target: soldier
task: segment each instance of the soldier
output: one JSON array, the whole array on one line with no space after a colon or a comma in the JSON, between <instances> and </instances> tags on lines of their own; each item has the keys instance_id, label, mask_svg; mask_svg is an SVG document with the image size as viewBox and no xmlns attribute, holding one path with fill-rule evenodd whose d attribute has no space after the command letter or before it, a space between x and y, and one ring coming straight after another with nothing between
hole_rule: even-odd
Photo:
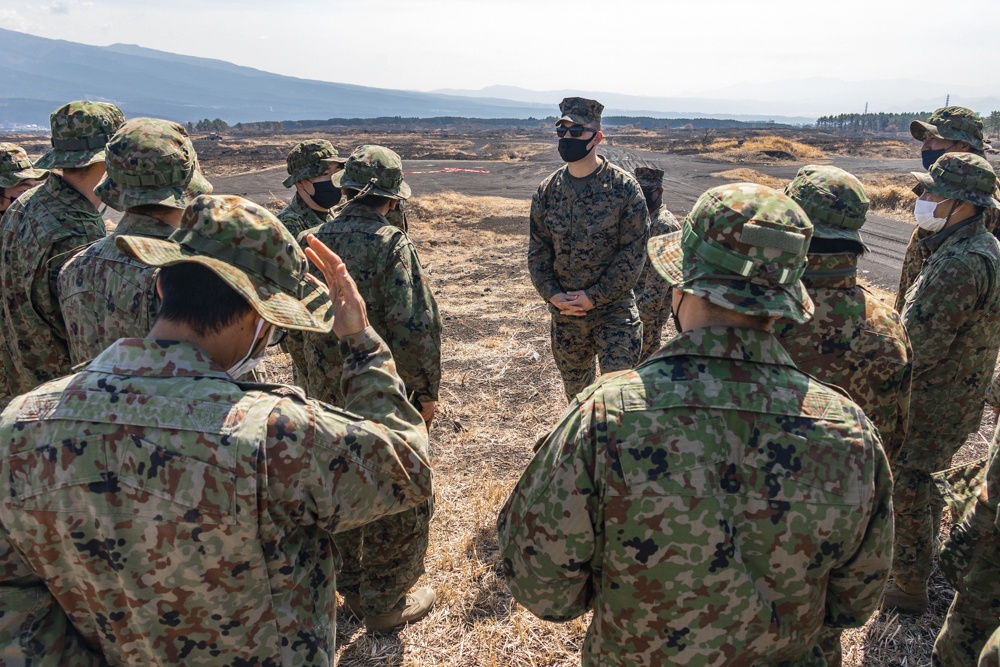
<instances>
[{"instance_id":1,"label":"soldier","mask_svg":"<svg viewBox=\"0 0 1000 667\"><path fill-rule=\"evenodd\" d=\"M642 343L642 328L633 291L645 260L645 245L650 225L641 189L632 176L596 153L596 146L602 141L601 116L603 106L597 101L571 96L560 103L561 118L556 122L560 156L567 164L542 181L531 202L528 263L533 285L547 303L551 316L551 342L554 359L563 381L566 394L569 399L593 382L596 376L595 354L600 360L601 373L632 368L638 362Z\"/></svg>"},{"instance_id":2,"label":"soldier","mask_svg":"<svg viewBox=\"0 0 1000 667\"><path fill-rule=\"evenodd\" d=\"M21 146L12 143L0 142L0 216L4 213L16 199L48 176L48 170L34 168L27 154Z\"/></svg>"},{"instance_id":3,"label":"soldier","mask_svg":"<svg viewBox=\"0 0 1000 667\"><path fill-rule=\"evenodd\" d=\"M989 639L980 656L978 667L1000 667L1000 628L998 628Z\"/></svg>"},{"instance_id":4,"label":"soldier","mask_svg":"<svg viewBox=\"0 0 1000 667\"><path fill-rule=\"evenodd\" d=\"M0 655L20 651L31 665L62 649L61 636L76 631L114 665L332 665L335 657L335 573L331 534L422 503L433 493L426 432L418 413L408 402L387 347L368 324L363 301L341 260L318 242L306 252L325 275L330 295L307 275L306 257L280 222L262 207L237 197L196 197L170 239L120 235L115 242L135 259L160 268L161 310L148 337L117 340L79 373L54 381L12 401L0 419L0 637L18 637L18 644L0 647ZM331 326L344 345L345 409L334 408L306 397L296 388L234 381L287 329L327 331ZM79 664L71 656L48 664Z\"/></svg>"},{"instance_id":5,"label":"soldier","mask_svg":"<svg viewBox=\"0 0 1000 667\"><path fill-rule=\"evenodd\" d=\"M921 158L924 169L928 169L941 155L954 152L970 152L981 157L989 146L984 140L982 118L972 110L958 106L950 106L935 110L927 122L915 120L910 123L911 136L922 142ZM918 250L919 243L932 233L917 226L912 233L905 254L895 305L897 312L902 312L906 293L921 271L923 260ZM984 224L989 232L996 234L1000 225L1000 211L990 210L985 213Z\"/></svg>"},{"instance_id":6,"label":"soldier","mask_svg":"<svg viewBox=\"0 0 1000 667\"><path fill-rule=\"evenodd\" d=\"M346 159L339 157L338 152L328 140L306 140L295 145L287 156L287 170L289 175L282 183L287 188L295 187L296 192L291 202L277 216L294 236L298 237L302 232L332 220L336 216L331 211L341 200L342 191L331 183L332 175L343 169Z\"/></svg>"},{"instance_id":7,"label":"soldier","mask_svg":"<svg viewBox=\"0 0 1000 667\"><path fill-rule=\"evenodd\" d=\"M973 484L963 502L969 509L956 515L951 532L940 553L941 571L957 591L933 649L932 661L935 667L963 667L976 664L981 654L987 660L992 652L994 665L998 655L997 646L984 648L991 636L997 632L1000 624L1000 494L1000 439L996 434L991 443L984 477L981 484Z\"/></svg>"},{"instance_id":8,"label":"soldier","mask_svg":"<svg viewBox=\"0 0 1000 667\"><path fill-rule=\"evenodd\" d=\"M931 473L947 468L969 433L979 429L985 391L994 371L1000 340L1000 246L983 224L983 210L995 208L996 175L986 160L970 153L948 153L939 158L926 173L912 173L924 190L914 209L918 226L932 233L917 245L923 267L913 286L907 291L901 316L912 343L913 363L909 430L902 451L894 463L896 527L893 585L885 592L884 607L906 613L922 613L928 606L926 584L932 570L932 550L943 504L930 479Z\"/></svg>"},{"instance_id":9,"label":"soldier","mask_svg":"<svg viewBox=\"0 0 1000 667\"><path fill-rule=\"evenodd\" d=\"M498 526L503 567L512 596L544 620L565 621L595 611L583 648L582 665L822 665L817 639L825 622L836 628L862 625L875 608L890 565L892 536L891 475L878 435L857 404L798 370L770 330L777 317L806 322L814 308L800 279L812 230L806 214L784 194L753 183L716 187L701 196L678 234L653 237L649 258L673 288L673 315L680 333L635 370L606 376L575 398L555 429L538 443L534 457L501 510Z\"/></svg>"},{"instance_id":10,"label":"soldier","mask_svg":"<svg viewBox=\"0 0 1000 667\"><path fill-rule=\"evenodd\" d=\"M406 233L386 221L386 214L412 193L403 179L400 156L385 147L364 145L353 152L342 171L333 175L334 186L342 188L350 200L338 217L311 232L341 257L357 282L359 292L365 298L372 327L386 341L411 400L430 427L437 405L441 371L441 319L415 249ZM345 597L346 611L363 620L370 632L385 632L405 623L419 620L430 611L436 596L432 588L410 590L423 573L433 503L427 502L409 511L389 516L359 529L338 535L335 545L344 560L337 588ZM303 367L309 368L307 389L313 396L343 407L342 345L335 335L305 334Z\"/></svg>"},{"instance_id":11,"label":"soldier","mask_svg":"<svg viewBox=\"0 0 1000 667\"><path fill-rule=\"evenodd\" d=\"M150 330L159 308L159 296L156 290L157 269L135 260L116 247L117 237L125 235L167 239L179 224L184 210L195 196L212 193L212 186L202 175L192 143L183 127L170 121L148 118L134 118L124 123L110 140L106 150L106 176L95 189L96 195L108 206L126 212L113 233L74 256L61 270L58 281L59 305L64 317L71 361L75 365L91 360L118 338L143 337Z\"/></svg>"},{"instance_id":12,"label":"soldier","mask_svg":"<svg viewBox=\"0 0 1000 667\"><path fill-rule=\"evenodd\" d=\"M643 329L641 361L647 358L660 347L662 329L667 320L670 310L670 289L648 262L641 271L636 286L636 302ZM646 203L650 221L649 237L660 236L680 230L680 224L669 210L662 204L664 171L660 169L648 167L636 167L635 176L641 188Z\"/></svg>"},{"instance_id":13,"label":"soldier","mask_svg":"<svg viewBox=\"0 0 1000 667\"><path fill-rule=\"evenodd\" d=\"M110 137L124 121L122 113L115 105L99 102L75 101L62 106L51 114L52 148L37 161L38 167L62 169L62 174L52 173L43 186L18 199L4 215L0 233L0 293L4 294L0 314L0 344L7 383L6 392L0 392L0 407L12 397L25 392L44 382L69 372L71 365L64 324L58 305L57 284L58 271L74 249L102 238L108 233L99 209L100 201L92 191L104 174L104 147Z\"/></svg>"}]
</instances>

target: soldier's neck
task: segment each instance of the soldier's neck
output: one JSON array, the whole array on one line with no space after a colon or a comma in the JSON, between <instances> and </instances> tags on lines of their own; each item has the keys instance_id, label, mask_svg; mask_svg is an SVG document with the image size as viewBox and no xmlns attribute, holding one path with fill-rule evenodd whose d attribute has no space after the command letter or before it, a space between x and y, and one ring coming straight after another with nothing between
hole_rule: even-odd
<instances>
[{"instance_id":1,"label":"soldier's neck","mask_svg":"<svg viewBox=\"0 0 1000 667\"><path fill-rule=\"evenodd\" d=\"M568 170L570 175L576 178L584 178L595 172L600 167L600 158L594 149L584 158L575 162L568 163Z\"/></svg>"},{"instance_id":2,"label":"soldier's neck","mask_svg":"<svg viewBox=\"0 0 1000 667\"><path fill-rule=\"evenodd\" d=\"M103 202L99 198L94 192L94 188L99 184L104 175L104 170L88 169L75 173L63 172L63 179L67 184L85 198L93 205L95 209L99 209L103 206Z\"/></svg>"}]
</instances>

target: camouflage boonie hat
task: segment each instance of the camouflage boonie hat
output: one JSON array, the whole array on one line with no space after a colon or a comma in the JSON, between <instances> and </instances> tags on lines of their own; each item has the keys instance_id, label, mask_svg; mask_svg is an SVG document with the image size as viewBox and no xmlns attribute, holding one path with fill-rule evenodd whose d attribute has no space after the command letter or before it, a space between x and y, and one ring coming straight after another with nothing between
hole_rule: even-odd
<instances>
[{"instance_id":1,"label":"camouflage boonie hat","mask_svg":"<svg viewBox=\"0 0 1000 667\"><path fill-rule=\"evenodd\" d=\"M344 164L348 159L340 157L336 148L327 140L308 140L295 145L289 153L286 161L287 171L289 175L282 183L287 188L291 188L297 181L314 178L326 172L331 163Z\"/></svg>"},{"instance_id":2,"label":"camouflage boonie hat","mask_svg":"<svg viewBox=\"0 0 1000 667\"><path fill-rule=\"evenodd\" d=\"M43 179L47 177L49 172L47 170L34 168L26 152L21 146L3 141L0 145L0 188L14 188L22 181L29 179Z\"/></svg>"},{"instance_id":3,"label":"camouflage boonie hat","mask_svg":"<svg viewBox=\"0 0 1000 667\"><path fill-rule=\"evenodd\" d=\"M560 112L562 115L556 122L556 126L565 121L575 124L584 125L590 123L601 123L601 116L604 106L595 100L578 97L569 97L563 99L559 106Z\"/></svg>"},{"instance_id":4,"label":"camouflage boonie hat","mask_svg":"<svg viewBox=\"0 0 1000 667\"><path fill-rule=\"evenodd\" d=\"M915 139L923 141L927 132L933 137L954 141L962 141L968 144L974 152L980 155L991 146L983 140L983 122L980 116L970 109L959 106L949 106L934 110L927 122L915 120L910 123L910 132Z\"/></svg>"},{"instance_id":5,"label":"camouflage boonie hat","mask_svg":"<svg viewBox=\"0 0 1000 667\"><path fill-rule=\"evenodd\" d=\"M997 177L990 163L984 158L971 153L945 153L925 172L910 172L925 190L946 198L958 200L989 208L1000 208L1000 204L995 197L997 190Z\"/></svg>"},{"instance_id":6,"label":"camouflage boonie hat","mask_svg":"<svg viewBox=\"0 0 1000 667\"><path fill-rule=\"evenodd\" d=\"M246 299L263 319L281 328L329 333L334 322L331 300L317 284L307 278L307 259L296 240L280 221L265 208L241 197L204 195L196 198L185 211L179 228L166 239L124 235L116 239L117 248L144 264L155 267L163 267L185 262L199 263L212 271Z\"/></svg>"},{"instance_id":7,"label":"camouflage boonie hat","mask_svg":"<svg viewBox=\"0 0 1000 667\"><path fill-rule=\"evenodd\" d=\"M398 154L387 148L375 145L363 145L355 150L347 160L344 169L332 175L333 186L357 190L360 198L370 194L395 199L407 200L411 194L410 186L403 180L402 163Z\"/></svg>"},{"instance_id":8,"label":"camouflage boonie hat","mask_svg":"<svg viewBox=\"0 0 1000 667\"><path fill-rule=\"evenodd\" d=\"M664 171L658 168L646 167L637 167L634 172L635 177L642 190L656 190L663 186Z\"/></svg>"},{"instance_id":9,"label":"camouflage boonie hat","mask_svg":"<svg viewBox=\"0 0 1000 667\"><path fill-rule=\"evenodd\" d=\"M50 116L52 149L39 158L35 166L48 169L57 168L79 168L103 161L105 146L112 136L125 121L125 117L119 108L113 104L101 102L73 101L55 110Z\"/></svg>"},{"instance_id":10,"label":"camouflage boonie hat","mask_svg":"<svg viewBox=\"0 0 1000 667\"><path fill-rule=\"evenodd\" d=\"M753 316L784 317L799 323L808 322L814 311L814 305L800 279L806 267L807 251L812 234L812 226L805 212L790 198L783 193L758 184L738 183L712 188L702 195L684 221L682 231L651 238L646 248L654 267L670 285L732 311Z\"/></svg>"},{"instance_id":11,"label":"camouflage boonie hat","mask_svg":"<svg viewBox=\"0 0 1000 667\"><path fill-rule=\"evenodd\" d=\"M140 117L126 121L107 143L105 161L107 173L93 192L108 206L121 211L137 206L155 204L183 210L195 196L212 193L213 187L201 173L195 151L186 131L181 125L166 120Z\"/></svg>"},{"instance_id":12,"label":"camouflage boonie hat","mask_svg":"<svg viewBox=\"0 0 1000 667\"><path fill-rule=\"evenodd\" d=\"M806 212L814 228L813 237L829 239L849 239L863 244L859 230L865 222L869 204L869 200L862 184L856 177L842 169L831 166L808 165L801 168L794 179L785 187L784 192Z\"/></svg>"}]
</instances>

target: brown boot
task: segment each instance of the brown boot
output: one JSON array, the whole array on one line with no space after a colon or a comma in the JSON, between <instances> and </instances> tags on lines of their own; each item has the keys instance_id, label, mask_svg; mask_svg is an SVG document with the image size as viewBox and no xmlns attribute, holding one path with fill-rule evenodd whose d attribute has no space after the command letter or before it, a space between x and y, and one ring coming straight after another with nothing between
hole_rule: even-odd
<instances>
[{"instance_id":1,"label":"brown boot","mask_svg":"<svg viewBox=\"0 0 1000 667\"><path fill-rule=\"evenodd\" d=\"M436 598L434 589L427 587L411 590L404 599L400 600L392 610L382 614L366 616L365 625L368 632L377 633L386 633L398 627L421 619L429 613L433 606Z\"/></svg>"},{"instance_id":2,"label":"brown boot","mask_svg":"<svg viewBox=\"0 0 1000 667\"><path fill-rule=\"evenodd\" d=\"M895 610L903 614L922 614L928 609L929 601L925 582L920 582L911 584L894 581L887 586L882 603L882 610L887 611Z\"/></svg>"},{"instance_id":3,"label":"brown boot","mask_svg":"<svg viewBox=\"0 0 1000 667\"><path fill-rule=\"evenodd\" d=\"M356 620L361 620L365 617L361 609L361 598L359 594L355 593L349 593L347 594L341 594L343 601L343 610L346 615Z\"/></svg>"}]
</instances>

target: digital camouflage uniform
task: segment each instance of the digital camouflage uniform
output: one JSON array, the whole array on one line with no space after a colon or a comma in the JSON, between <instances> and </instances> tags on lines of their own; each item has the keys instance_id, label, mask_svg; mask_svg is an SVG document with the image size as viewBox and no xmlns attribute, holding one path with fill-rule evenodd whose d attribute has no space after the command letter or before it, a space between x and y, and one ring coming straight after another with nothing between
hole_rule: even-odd
<instances>
[{"instance_id":1,"label":"digital camouflage uniform","mask_svg":"<svg viewBox=\"0 0 1000 667\"><path fill-rule=\"evenodd\" d=\"M0 229L0 290L3 300L0 310L0 340L7 384L6 396L0 399L0 405L44 382L69 372L71 365L63 319L58 307L57 284L58 271L75 249L104 237L108 232L100 213L87 198L69 185L60 175L52 174L45 183L20 197L4 215ZM115 105L97 102L72 102L51 113L52 149L38 160L37 164L49 168L77 168L104 161L104 145L125 119Z\"/></svg>"},{"instance_id":2,"label":"digital camouflage uniform","mask_svg":"<svg viewBox=\"0 0 1000 667\"><path fill-rule=\"evenodd\" d=\"M799 369L819 380L840 387L857 403L879 431L890 462L902 444L888 441L894 433L904 434L908 415L910 378L912 369L909 341L898 314L857 283L857 261L864 249L859 230L864 224L869 203L862 184L852 175L836 167L810 165L802 168L784 191L806 212L814 226L813 240L802 281L815 305L815 313L809 321L801 324L782 319L774 326L774 333ZM820 641L830 667L842 665L840 630L826 629ZM837 252L814 250L825 241Z\"/></svg>"},{"instance_id":3,"label":"digital camouflage uniform","mask_svg":"<svg viewBox=\"0 0 1000 667\"><path fill-rule=\"evenodd\" d=\"M643 330L640 361L645 360L660 347L662 328L670 316L671 292L669 288L648 261L640 273L635 290L636 302ZM658 190L662 192L664 172L659 169L639 166L635 171L635 177L641 188L646 201L650 220L649 238L679 231L682 227L673 214L662 205L662 199L656 208L648 208L652 194Z\"/></svg>"},{"instance_id":4,"label":"digital camouflage uniform","mask_svg":"<svg viewBox=\"0 0 1000 667\"><path fill-rule=\"evenodd\" d=\"M60 271L58 282L59 305L64 317L71 361L75 365L91 360L118 338L144 337L151 327L159 309L159 298L156 287L157 269L137 261L117 248L117 238L124 235L166 239L174 230L169 224L159 219L133 211L133 207L154 205L183 210L195 196L211 193L212 187L201 173L193 146L182 125L163 120L147 118L134 118L123 124L108 143L106 154L107 175L94 191L108 206L126 211L113 234L75 255Z\"/></svg>"},{"instance_id":5,"label":"digital camouflage uniform","mask_svg":"<svg viewBox=\"0 0 1000 667\"><path fill-rule=\"evenodd\" d=\"M331 534L422 503L433 492L425 431L418 413L409 405L386 345L370 327L345 339L344 384L347 405L340 409L309 399L290 386L237 383L202 349L187 342L147 339L120 339L77 374L47 384L13 401L0 419L0 636L22 640L0 651L44 655L66 631L75 630L114 665L332 665L335 657L335 562ZM197 260L250 300L259 316L278 327L324 329L332 324L329 298L305 280L306 259L282 225L264 209L235 197L198 197L171 240L119 236L119 247L157 266ZM225 252L233 264L204 253ZM72 656L57 664L85 664Z\"/></svg>"},{"instance_id":6,"label":"digital camouflage uniform","mask_svg":"<svg viewBox=\"0 0 1000 667\"><path fill-rule=\"evenodd\" d=\"M985 391L993 372L1000 343L1000 245L985 228L980 214L947 228L919 242L919 250L924 266L917 280L906 293L901 315L912 345L913 365L909 429L904 447L894 463L896 520L896 540L893 575L896 582L914 589L928 580L932 569L934 536L942 505L929 474L949 467L953 456L963 444L968 434L979 429ZM992 197L996 177L986 160L969 153L948 153L937 160L927 174L914 172L923 187L940 196L990 207L997 206Z\"/></svg>"},{"instance_id":7,"label":"digital camouflage uniform","mask_svg":"<svg viewBox=\"0 0 1000 667\"><path fill-rule=\"evenodd\" d=\"M567 397L571 398L595 380L599 358L601 373L632 368L638 362L642 341L642 328L633 291L645 261L645 245L649 229L648 215L640 187L631 175L602 156L597 170L578 195L566 165L544 180L533 197L531 205L528 265L533 285L546 302L551 314L551 345L556 365L560 372ZM581 98L566 98L560 106L564 118L577 123L599 122L602 104ZM595 307L583 316L563 316L550 300L554 295L583 289Z\"/></svg>"},{"instance_id":8,"label":"digital camouflage uniform","mask_svg":"<svg viewBox=\"0 0 1000 667\"><path fill-rule=\"evenodd\" d=\"M985 148L989 146L984 140L982 118L972 110L957 105L938 109L933 112L927 122L915 120L911 122L910 128L911 136L922 142L928 133L934 137L954 141L961 141L970 145L970 152L983 157ZM932 233L915 226L906 248L895 305L896 312L901 312L904 304L905 294L918 276L923 264L922 256L918 251L918 244ZM990 209L985 212L984 225L990 232L996 234L1000 228L1000 209Z\"/></svg>"},{"instance_id":9,"label":"digital camouflage uniform","mask_svg":"<svg viewBox=\"0 0 1000 667\"><path fill-rule=\"evenodd\" d=\"M994 435L985 464L982 460L941 474L946 479L954 472L959 482L952 490L953 496L949 500L954 520L951 534L940 552L941 570L957 591L934 646L932 659L935 667L963 667L976 664L981 653L988 654L996 649L983 649L987 642L1000 626L1000 509L1000 441ZM987 491L988 499L979 498L983 483Z\"/></svg>"},{"instance_id":10,"label":"digital camouflage uniform","mask_svg":"<svg viewBox=\"0 0 1000 667\"><path fill-rule=\"evenodd\" d=\"M408 396L416 403L438 400L441 371L441 318L414 246L406 234L371 207L350 202L336 219L310 231L343 259L366 302L369 320L391 351ZM344 562L337 588L345 595L360 596L360 611L366 616L382 614L401 601L423 573L432 503L428 502L410 511L386 517L355 531L338 536L335 543ZM391 150L378 146L361 146L349 157L344 170L333 175L334 186L361 191L357 198L370 194L399 199L409 198L411 189L403 180L401 159ZM336 405L344 405L340 366L343 349L334 334L306 333L304 343L304 367L308 368L307 393Z\"/></svg>"},{"instance_id":11,"label":"digital camouflage uniform","mask_svg":"<svg viewBox=\"0 0 1000 667\"><path fill-rule=\"evenodd\" d=\"M564 621L595 611L583 647L582 665L824 666L817 639L824 624L834 628L861 626L875 608L889 568L892 539L891 476L876 430L853 401L799 371L773 334L759 329L714 326L685 330L634 370L605 376L574 400L556 428L538 443L534 457L501 510L498 527L503 568L513 597L542 619ZM813 307L799 280L812 228L804 212L785 195L752 183L711 189L698 200L681 233L655 239L649 250L656 269L684 292L746 315L807 319Z\"/></svg>"}]
</instances>

